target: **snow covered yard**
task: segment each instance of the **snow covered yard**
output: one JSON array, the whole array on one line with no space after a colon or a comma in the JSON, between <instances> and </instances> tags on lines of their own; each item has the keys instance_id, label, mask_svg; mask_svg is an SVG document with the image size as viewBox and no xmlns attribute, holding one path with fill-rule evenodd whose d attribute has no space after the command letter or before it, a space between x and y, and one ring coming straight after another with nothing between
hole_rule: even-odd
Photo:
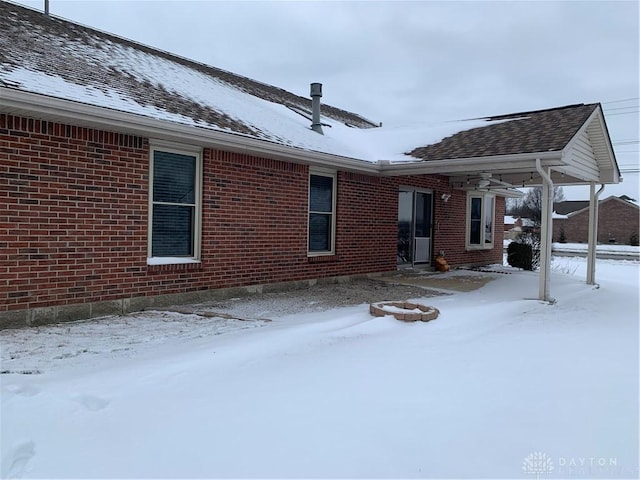
<instances>
[{"instance_id":1,"label":"snow covered yard","mask_svg":"<svg viewBox=\"0 0 640 480\"><path fill-rule=\"evenodd\" d=\"M37 335L31 330L2 332L2 371L16 372L1 375L1 477L78 478L351 477L434 477L583 478L587 477L626 478L638 477L638 262L599 259L597 272L600 289L585 284L586 259L555 258L552 292L558 303L551 305L531 299L537 292L537 273L510 270L478 290L446 296L412 299L441 310L437 321L405 324L390 317L373 318L365 305L271 317L273 322L193 318L167 313L155 318L141 315L93 323L93 330L76 336L78 324L54 327Z\"/></svg>"}]
</instances>

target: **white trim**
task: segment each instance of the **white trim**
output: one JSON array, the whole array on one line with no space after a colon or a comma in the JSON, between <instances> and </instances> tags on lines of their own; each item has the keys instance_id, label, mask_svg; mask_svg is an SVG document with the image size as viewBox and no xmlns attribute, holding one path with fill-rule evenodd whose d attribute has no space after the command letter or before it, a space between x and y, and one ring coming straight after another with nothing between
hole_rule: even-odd
<instances>
[{"instance_id":1,"label":"white trim","mask_svg":"<svg viewBox=\"0 0 640 480\"><path fill-rule=\"evenodd\" d=\"M336 232L337 200L337 173L338 172L322 168L313 168L309 169L308 184L307 225L307 256L310 257L335 255ZM309 223L310 215L312 212L310 208L311 202L310 196L311 190L311 176L322 176L332 178L332 201L331 224L331 233L330 237L331 247L329 251L309 251Z\"/></svg>"},{"instance_id":2,"label":"white trim","mask_svg":"<svg viewBox=\"0 0 640 480\"><path fill-rule=\"evenodd\" d=\"M147 260L147 265L159 265L182 264L197 264L201 263L200 260L196 260L192 258L178 257L148 257Z\"/></svg>"},{"instance_id":3,"label":"white trim","mask_svg":"<svg viewBox=\"0 0 640 480\"><path fill-rule=\"evenodd\" d=\"M467 201L465 221L465 247L467 251L482 250L489 250L494 248L496 231L496 195L489 193L473 191L467 193ZM480 219L481 223L480 234L480 244L474 244L470 243L471 224L471 204L473 198L481 198L481 206ZM491 213L492 219L491 242L485 242L485 231L486 207L488 197L492 200L491 203L492 212Z\"/></svg>"},{"instance_id":4,"label":"white trim","mask_svg":"<svg viewBox=\"0 0 640 480\"><path fill-rule=\"evenodd\" d=\"M151 138L147 141L149 142L149 146L156 150L168 151L183 154L187 153L202 154L203 150L203 147L194 145L181 143L173 141L168 141L160 139L155 138Z\"/></svg>"},{"instance_id":5,"label":"white trim","mask_svg":"<svg viewBox=\"0 0 640 480\"><path fill-rule=\"evenodd\" d=\"M201 258L202 214L202 181L203 173L202 148L194 146L185 146L181 144L170 143L160 140L154 139L149 142L150 146L149 151L149 181L148 196L147 265L154 265L176 264L193 263L199 263ZM154 206L153 195L154 151L172 153L187 156L194 157L196 162L195 169L194 214L193 237L193 257L152 257L152 250L153 220L153 210Z\"/></svg>"}]
</instances>

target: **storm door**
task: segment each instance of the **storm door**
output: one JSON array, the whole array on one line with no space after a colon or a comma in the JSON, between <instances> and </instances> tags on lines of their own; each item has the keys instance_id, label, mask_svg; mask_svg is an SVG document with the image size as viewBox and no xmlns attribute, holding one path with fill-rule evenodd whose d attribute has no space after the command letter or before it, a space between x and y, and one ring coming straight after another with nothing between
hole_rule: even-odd
<instances>
[{"instance_id":1,"label":"storm door","mask_svg":"<svg viewBox=\"0 0 640 480\"><path fill-rule=\"evenodd\" d=\"M432 244L431 240L432 232L432 222L433 196L432 192L415 190L400 190L398 200L398 230L397 261L399 265L430 264Z\"/></svg>"}]
</instances>

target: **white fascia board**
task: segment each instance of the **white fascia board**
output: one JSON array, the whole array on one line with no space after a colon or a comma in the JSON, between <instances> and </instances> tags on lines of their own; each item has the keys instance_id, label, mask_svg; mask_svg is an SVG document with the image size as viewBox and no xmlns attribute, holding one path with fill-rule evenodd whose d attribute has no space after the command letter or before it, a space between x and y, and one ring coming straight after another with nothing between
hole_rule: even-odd
<instances>
[{"instance_id":1,"label":"white fascia board","mask_svg":"<svg viewBox=\"0 0 640 480\"><path fill-rule=\"evenodd\" d=\"M84 126L176 142L184 144L189 144L297 163L330 167L336 169L375 174L379 174L380 170L377 164L364 160L302 149L253 138L230 132L217 131L195 126L169 122L127 112L70 101L49 96L0 87L0 111L27 113L53 121L67 122Z\"/></svg>"},{"instance_id":2,"label":"white fascia board","mask_svg":"<svg viewBox=\"0 0 640 480\"><path fill-rule=\"evenodd\" d=\"M544 166L560 166L564 164L560 152L539 152L532 153L455 159L411 162L403 163L379 163L381 172L385 175L392 175L442 174L447 175L451 174L483 171L494 172L506 172L510 170L535 169L535 158L541 159Z\"/></svg>"}]
</instances>

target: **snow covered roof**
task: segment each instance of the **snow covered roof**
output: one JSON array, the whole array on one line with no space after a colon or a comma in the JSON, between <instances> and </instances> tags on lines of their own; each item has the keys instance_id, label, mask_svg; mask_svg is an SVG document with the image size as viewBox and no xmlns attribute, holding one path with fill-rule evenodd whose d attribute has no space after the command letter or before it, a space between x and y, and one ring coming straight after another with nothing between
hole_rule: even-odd
<instances>
[{"instance_id":1,"label":"snow covered roof","mask_svg":"<svg viewBox=\"0 0 640 480\"><path fill-rule=\"evenodd\" d=\"M590 203L587 199L586 201L563 201L554 203L554 214L558 213L558 216L553 218L568 218L573 216L578 213L588 210ZM599 205L610 201L619 202L621 207L623 208L627 206L634 207L640 210L640 205L630 197L623 195L618 197L612 195L599 201Z\"/></svg>"},{"instance_id":2,"label":"snow covered roof","mask_svg":"<svg viewBox=\"0 0 640 480\"><path fill-rule=\"evenodd\" d=\"M555 202L553 206L554 212L555 212L561 215L566 215L576 211L588 208L590 203L589 200L579 201L572 200L570 201Z\"/></svg>"},{"instance_id":3,"label":"snow covered roof","mask_svg":"<svg viewBox=\"0 0 640 480\"><path fill-rule=\"evenodd\" d=\"M28 8L0 0L0 113L37 116L45 119L139 134L279 158L324 162L331 166L394 175L434 173L449 175L491 171L500 172L500 181L491 187L503 188L522 183L519 176L501 177L508 171L530 174L534 158L541 158L545 165L566 165L563 148L581 131L586 142L605 141L587 162L600 162L593 170L613 171L615 162L601 112L598 104L578 105L547 110L427 125L384 128L360 115L323 104L321 121L326 127L322 136L310 129L311 100L260 82ZM562 170L564 180L581 182L594 180L578 168ZM585 131L587 118L597 126Z\"/></svg>"},{"instance_id":4,"label":"snow covered roof","mask_svg":"<svg viewBox=\"0 0 640 480\"><path fill-rule=\"evenodd\" d=\"M0 87L28 92L192 126L245 136L309 150L373 161L383 158L388 160L411 159L403 154L418 145L437 141L461 129L481 126L487 121L450 122L443 125L391 130L379 135L357 134L359 130L379 129L377 124L357 114L328 105L322 105L322 122L328 126L323 137L310 130L311 100L276 87L162 51L31 9L2 1L0 7Z\"/></svg>"}]
</instances>

